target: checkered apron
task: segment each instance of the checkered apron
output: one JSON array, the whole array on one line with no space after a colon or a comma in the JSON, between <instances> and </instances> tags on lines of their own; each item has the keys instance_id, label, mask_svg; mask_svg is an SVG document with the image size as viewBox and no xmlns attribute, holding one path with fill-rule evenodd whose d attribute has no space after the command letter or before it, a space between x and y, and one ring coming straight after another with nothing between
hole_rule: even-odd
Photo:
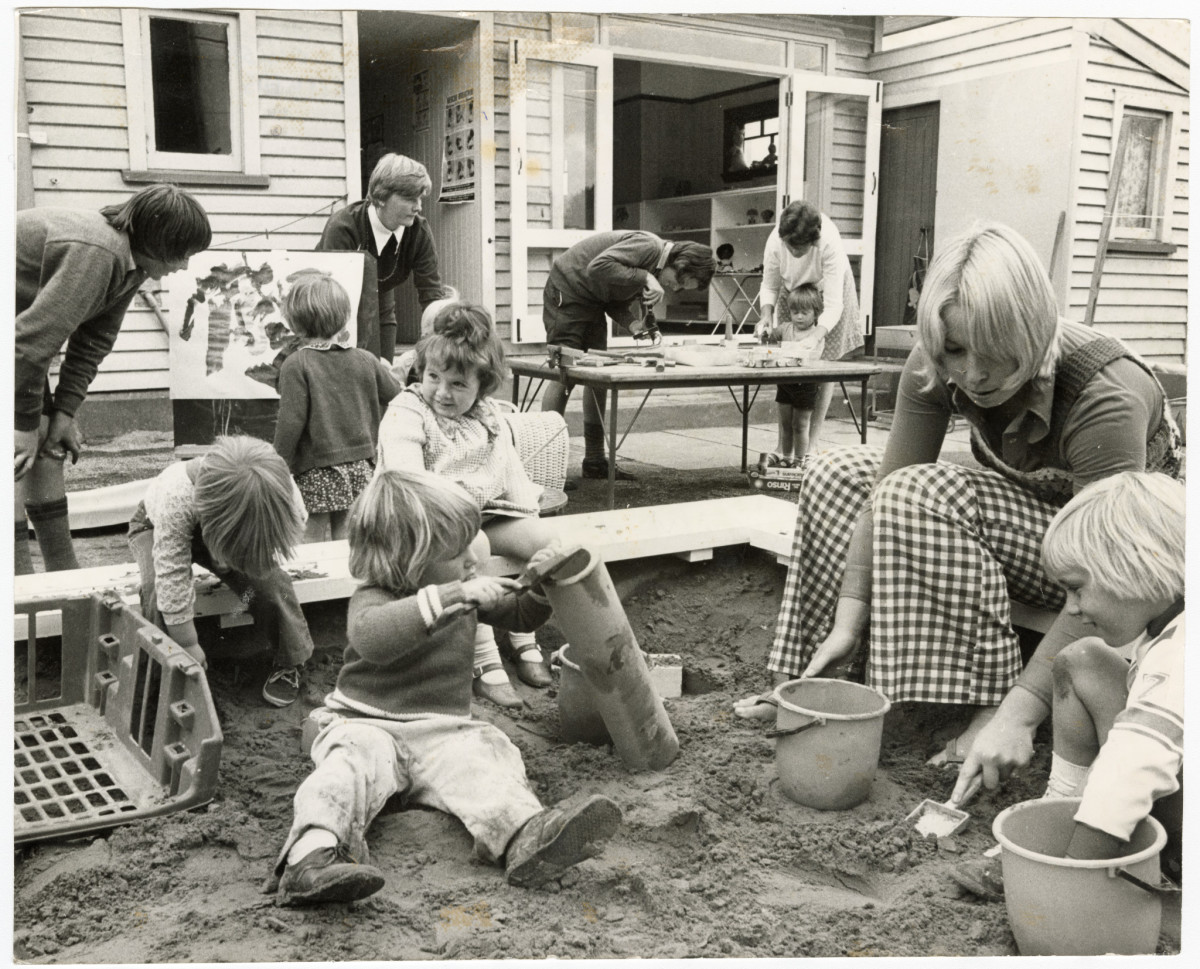
<instances>
[{"instance_id":1,"label":"checkered apron","mask_svg":"<svg viewBox=\"0 0 1200 969\"><path fill-rule=\"evenodd\" d=\"M860 446L828 450L810 461L800 494L791 561L768 667L773 671L797 677L832 627L850 540L864 502L872 501L873 521L872 597L867 682L895 701L998 705L1022 669L1019 642L1010 622L1009 597L1034 607L1055 610L1062 608L1063 593L1041 573L1041 540L1058 507L1037 498L993 472L945 463L918 465L898 470L873 489L882 448Z\"/></svg>"}]
</instances>

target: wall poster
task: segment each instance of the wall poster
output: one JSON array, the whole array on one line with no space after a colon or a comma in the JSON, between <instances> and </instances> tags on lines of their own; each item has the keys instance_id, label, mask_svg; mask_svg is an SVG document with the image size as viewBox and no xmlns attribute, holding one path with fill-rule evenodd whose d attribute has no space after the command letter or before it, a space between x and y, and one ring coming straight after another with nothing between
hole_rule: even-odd
<instances>
[{"instance_id":1,"label":"wall poster","mask_svg":"<svg viewBox=\"0 0 1200 969\"><path fill-rule=\"evenodd\" d=\"M447 97L445 113L445 128L440 202L457 203L474 200L477 159L474 95L472 88Z\"/></svg>"}]
</instances>

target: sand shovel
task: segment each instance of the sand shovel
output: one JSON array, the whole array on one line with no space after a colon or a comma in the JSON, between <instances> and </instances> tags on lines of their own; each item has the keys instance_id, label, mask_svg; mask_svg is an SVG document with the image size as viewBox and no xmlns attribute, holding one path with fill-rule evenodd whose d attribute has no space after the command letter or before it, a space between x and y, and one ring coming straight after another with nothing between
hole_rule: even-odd
<instances>
[{"instance_id":1,"label":"sand shovel","mask_svg":"<svg viewBox=\"0 0 1200 969\"><path fill-rule=\"evenodd\" d=\"M914 822L915 831L922 836L942 838L951 836L961 830L972 817L969 813L961 809L959 805L968 803L979 790L982 783L982 774L977 774L958 803L952 799L945 802L938 802L932 799L924 799L905 819Z\"/></svg>"}]
</instances>

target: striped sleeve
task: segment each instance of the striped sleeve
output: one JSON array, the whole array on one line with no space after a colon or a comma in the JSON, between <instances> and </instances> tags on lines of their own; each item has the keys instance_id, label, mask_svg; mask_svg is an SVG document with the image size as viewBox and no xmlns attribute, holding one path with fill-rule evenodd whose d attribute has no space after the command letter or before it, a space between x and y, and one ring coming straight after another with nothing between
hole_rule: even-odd
<instances>
[{"instance_id":1,"label":"striped sleeve","mask_svg":"<svg viewBox=\"0 0 1200 969\"><path fill-rule=\"evenodd\" d=\"M1155 800L1178 790L1183 758L1184 709L1184 618L1182 614L1155 639L1141 646L1129 676L1129 695L1092 767L1076 820L1127 841L1139 822L1148 815Z\"/></svg>"}]
</instances>

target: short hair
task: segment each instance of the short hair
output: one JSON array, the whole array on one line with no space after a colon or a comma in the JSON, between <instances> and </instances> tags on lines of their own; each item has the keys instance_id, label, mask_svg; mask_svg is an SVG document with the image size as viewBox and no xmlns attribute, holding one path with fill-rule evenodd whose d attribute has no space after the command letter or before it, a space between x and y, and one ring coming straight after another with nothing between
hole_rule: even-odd
<instances>
[{"instance_id":1,"label":"short hair","mask_svg":"<svg viewBox=\"0 0 1200 969\"><path fill-rule=\"evenodd\" d=\"M172 184L163 183L149 186L136 193L123 203L104 207L100 211L112 228L129 236L131 250L158 260L172 262L185 259L210 247L212 233L208 216L198 201L186 191Z\"/></svg>"},{"instance_id":2,"label":"short hair","mask_svg":"<svg viewBox=\"0 0 1200 969\"><path fill-rule=\"evenodd\" d=\"M452 303L459 302L461 298L457 290L451 286L443 286L443 296L424 307L420 322L420 335L424 336L434 332L435 321L437 321L443 310Z\"/></svg>"},{"instance_id":3,"label":"short hair","mask_svg":"<svg viewBox=\"0 0 1200 969\"><path fill-rule=\"evenodd\" d=\"M821 233L821 212L814 206L805 200L798 200L787 205L780 215L778 225L778 234L782 242L795 246L813 245L819 241Z\"/></svg>"},{"instance_id":4,"label":"short hair","mask_svg":"<svg viewBox=\"0 0 1200 969\"><path fill-rule=\"evenodd\" d=\"M502 383L505 372L505 353L491 318L486 309L478 305L465 302L455 302L444 307L435 317L432 324L433 332L421 338L416 346L415 368L422 376L428 362L447 368L452 368L477 375L480 383L480 396L486 396L494 392Z\"/></svg>"},{"instance_id":5,"label":"short hair","mask_svg":"<svg viewBox=\"0 0 1200 969\"><path fill-rule=\"evenodd\" d=\"M1058 358L1059 310L1046 272L1029 243L1011 227L995 223L976 223L966 232L940 245L929 268L917 306L917 337L936 374L945 379L945 308L956 303L966 323L964 338L969 350L1015 364L1015 374L1025 381L1052 374ZM935 375L928 374L930 386Z\"/></svg>"},{"instance_id":6,"label":"short hair","mask_svg":"<svg viewBox=\"0 0 1200 969\"><path fill-rule=\"evenodd\" d=\"M793 317L797 314L810 311L818 318L824 310L823 296L820 289L814 283L804 283L790 290L787 296L787 305L789 313Z\"/></svg>"},{"instance_id":7,"label":"short hair","mask_svg":"<svg viewBox=\"0 0 1200 969\"><path fill-rule=\"evenodd\" d=\"M394 471L379 471L351 507L348 532L350 573L354 578L398 594L411 594L419 588L424 574L430 566L460 554L480 531L482 516L477 505L463 489L453 481L426 471Z\"/></svg>"},{"instance_id":8,"label":"short hair","mask_svg":"<svg viewBox=\"0 0 1200 969\"><path fill-rule=\"evenodd\" d=\"M238 571L253 577L261 576L292 555L303 534L303 519L297 500L294 482L286 462L268 443L250 436L223 436L217 438L211 450L202 460L195 482L195 505L204 543L213 555Z\"/></svg>"},{"instance_id":9,"label":"short hair","mask_svg":"<svg viewBox=\"0 0 1200 969\"><path fill-rule=\"evenodd\" d=\"M716 268L716 261L712 250L709 246L694 242L685 241L674 243L668 256L666 266L673 269L677 278L681 283L689 278L697 281L697 288L704 288L708 286Z\"/></svg>"},{"instance_id":10,"label":"short hair","mask_svg":"<svg viewBox=\"0 0 1200 969\"><path fill-rule=\"evenodd\" d=\"M337 335L348 323L351 313L350 297L339 282L326 272L307 270L289 276L290 288L283 299L282 308L283 315L295 333L301 337L331 338Z\"/></svg>"},{"instance_id":11,"label":"short hair","mask_svg":"<svg viewBox=\"0 0 1200 969\"><path fill-rule=\"evenodd\" d=\"M373 203L384 204L392 194L399 194L405 198L414 199L419 198L431 190L432 182L424 165L406 156L395 153L390 153L385 155L377 162L368 182L367 196Z\"/></svg>"},{"instance_id":12,"label":"short hair","mask_svg":"<svg viewBox=\"0 0 1200 969\"><path fill-rule=\"evenodd\" d=\"M1185 590L1185 535L1186 485L1162 473L1129 471L1113 475L1086 486L1056 514L1044 535L1042 549L1042 568L1051 579L1074 569L1085 571L1101 591L1118 599L1155 599L1180 597Z\"/></svg>"}]
</instances>

